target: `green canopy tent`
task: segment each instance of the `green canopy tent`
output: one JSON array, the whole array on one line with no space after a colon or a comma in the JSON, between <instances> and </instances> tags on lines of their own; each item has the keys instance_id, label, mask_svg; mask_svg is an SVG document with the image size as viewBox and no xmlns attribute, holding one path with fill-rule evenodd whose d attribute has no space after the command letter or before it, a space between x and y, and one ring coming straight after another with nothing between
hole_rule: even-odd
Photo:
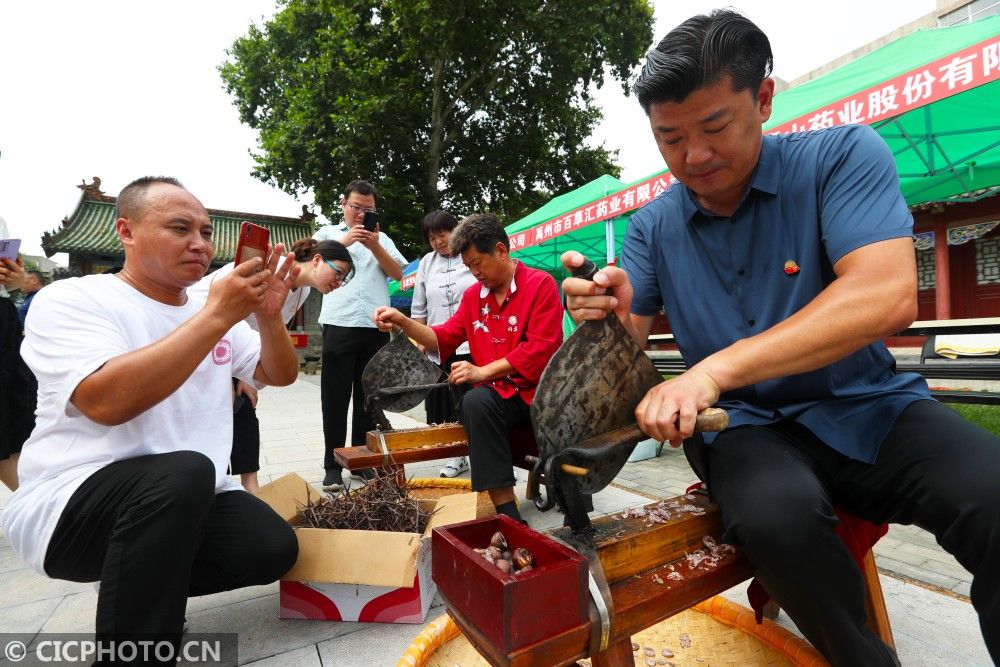
<instances>
[{"instance_id":1,"label":"green canopy tent","mask_svg":"<svg viewBox=\"0 0 1000 667\"><path fill-rule=\"evenodd\" d=\"M562 219L564 215L570 213L623 188L625 183L610 175L604 175L570 192L555 197L539 209L506 227L516 257L527 265L544 270L557 275L561 273L560 254L568 249L574 249L596 258L605 257L608 249L609 233L608 229L611 225L611 242L623 232L628 219L623 216L603 221L605 224L590 224L581 217L580 223L574 228L571 220L566 223L571 231L564 233ZM542 241L535 245L528 243L537 236L544 238L551 237L551 241ZM531 231L533 236L527 236L519 243L520 235ZM532 232L538 226L537 233Z\"/></svg>"},{"instance_id":2,"label":"green canopy tent","mask_svg":"<svg viewBox=\"0 0 1000 667\"><path fill-rule=\"evenodd\" d=\"M1000 14L969 24L945 28L918 30L816 79L779 94L765 132L792 132L852 123L869 124L881 135L893 152L904 195L909 205L941 201L972 201L1000 192Z\"/></svg>"}]
</instances>

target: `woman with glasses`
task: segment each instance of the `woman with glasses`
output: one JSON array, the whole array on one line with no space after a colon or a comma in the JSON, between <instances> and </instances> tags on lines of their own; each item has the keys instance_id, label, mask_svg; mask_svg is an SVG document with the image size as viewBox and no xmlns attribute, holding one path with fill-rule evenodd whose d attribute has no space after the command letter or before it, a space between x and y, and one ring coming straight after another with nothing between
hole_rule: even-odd
<instances>
[{"instance_id":1,"label":"woman with glasses","mask_svg":"<svg viewBox=\"0 0 1000 667\"><path fill-rule=\"evenodd\" d=\"M290 249L300 270L282 308L282 318L286 323L292 319L304 303L312 288L325 295L348 283L354 273L353 261L347 248L338 241L330 240L318 241L310 237L295 242ZM242 484L247 491L253 492L258 488L259 452L260 447L259 426L255 411L257 400L256 388L234 378L234 420L233 443L230 465L231 474L239 474ZM231 262L208 275L187 290L189 297L205 302L212 282L232 271L236 266ZM245 320L256 332L257 326L255 317L251 314Z\"/></svg>"},{"instance_id":2,"label":"woman with glasses","mask_svg":"<svg viewBox=\"0 0 1000 667\"><path fill-rule=\"evenodd\" d=\"M454 314L465 290L477 282L460 256L453 256L449 247L452 231L459 221L449 212L438 210L426 215L421 222L423 234L432 251L421 258L416 278L411 313L414 320L423 324L432 325L442 324ZM470 387L463 385L433 389L424 400L428 423L433 424L457 421L458 417L455 407L458 397ZM433 353L429 356L448 372L456 361L471 360L468 343L463 343L452 357L443 361ZM470 468L465 456L452 459L443 466L440 472L441 477L455 477Z\"/></svg>"}]
</instances>

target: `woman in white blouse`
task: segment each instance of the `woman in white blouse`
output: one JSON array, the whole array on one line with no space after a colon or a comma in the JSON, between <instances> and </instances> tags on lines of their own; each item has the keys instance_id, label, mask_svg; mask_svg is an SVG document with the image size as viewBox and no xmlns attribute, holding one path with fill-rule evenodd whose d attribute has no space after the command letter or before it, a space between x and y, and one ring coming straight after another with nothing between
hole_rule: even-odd
<instances>
[{"instance_id":1,"label":"woman in white blouse","mask_svg":"<svg viewBox=\"0 0 1000 667\"><path fill-rule=\"evenodd\" d=\"M454 257L450 254L449 245L452 231L458 224L456 217L447 211L438 210L426 215L421 222L424 237L433 250L421 258L416 278L411 314L415 321L429 325L437 325L444 322L455 313L465 290L477 282L460 257ZM434 424L458 421L454 404L467 387L453 389L445 387L433 390L428 394L425 404L428 423ZM454 477L470 468L466 457L458 457L447 462L440 471L441 477ZM471 360L467 343L461 346L451 358L443 360L430 356L448 372L455 361Z\"/></svg>"}]
</instances>

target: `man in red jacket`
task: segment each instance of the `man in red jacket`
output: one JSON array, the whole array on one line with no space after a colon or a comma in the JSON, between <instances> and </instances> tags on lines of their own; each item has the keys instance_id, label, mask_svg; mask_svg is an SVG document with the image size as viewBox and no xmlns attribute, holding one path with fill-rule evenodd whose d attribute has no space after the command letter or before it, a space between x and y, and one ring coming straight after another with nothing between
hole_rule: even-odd
<instances>
[{"instance_id":1,"label":"man in red jacket","mask_svg":"<svg viewBox=\"0 0 1000 667\"><path fill-rule=\"evenodd\" d=\"M553 278L545 272L527 267L510 256L508 237L499 220L492 214L478 213L465 218L453 232L450 244L451 255L459 254L479 283L467 289L455 314L443 324L431 327L417 323L393 308L381 307L374 312L374 322L384 331L398 326L404 334L428 349L437 351L442 359L450 357L461 343L469 341L472 360L454 363L448 380L454 384L470 383L475 387L463 397L459 410L469 441L473 490L487 492L499 512L521 521L513 491L515 482L511 452L507 440L507 432L512 426L529 420L529 407L542 371L562 342L562 311L558 288Z\"/></svg>"}]
</instances>

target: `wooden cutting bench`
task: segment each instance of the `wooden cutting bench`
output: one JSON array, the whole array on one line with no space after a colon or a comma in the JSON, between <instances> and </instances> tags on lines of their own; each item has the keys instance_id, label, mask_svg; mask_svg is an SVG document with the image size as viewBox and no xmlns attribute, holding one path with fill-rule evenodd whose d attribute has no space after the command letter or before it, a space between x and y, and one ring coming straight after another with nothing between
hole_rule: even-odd
<instances>
[{"instance_id":1,"label":"wooden cutting bench","mask_svg":"<svg viewBox=\"0 0 1000 667\"><path fill-rule=\"evenodd\" d=\"M371 431L367 433L366 445L335 449L335 458L342 467L352 471L370 467L387 467L395 469L399 475L403 475L403 465L468 455L467 437L463 426L454 423L390 431ZM865 603L869 625L876 634L891 647L895 646L873 554L869 550L864 560L863 574L866 586ZM675 591L664 600L664 604L675 613L705 597L706 586L718 592L749 578L750 573L742 558L736 558L733 567L724 568L702 583L700 578L689 583L700 592L689 600ZM524 459L525 455L537 455L537 447L529 422L513 428L508 436L514 455L515 466L531 469ZM647 606L652 593L662 594L667 591L658 586L650 587L621 584L618 594L625 597L620 603L623 609L631 604L637 608ZM634 626L628 628L619 639L620 644L611 648L610 654L620 653L619 659L631 658L630 642L622 638L651 624L653 616L639 614ZM467 634L475 634L475 628L458 620ZM713 532L698 525L699 535ZM629 546L624 553L632 553L630 559L634 560L633 546ZM718 522L714 509L710 513L712 521ZM617 521L612 516L597 521Z\"/></svg>"},{"instance_id":2,"label":"wooden cutting bench","mask_svg":"<svg viewBox=\"0 0 1000 667\"><path fill-rule=\"evenodd\" d=\"M399 475L403 475L403 465L469 455L467 436L462 424L450 423L416 428L385 431L373 430L366 433L366 445L338 448L334 450L335 459L340 466L351 471L374 467L382 467L396 470ZM525 461L525 456L537 456L537 447L530 423L516 425L508 434L514 465L530 471L532 466Z\"/></svg>"},{"instance_id":3,"label":"wooden cutting bench","mask_svg":"<svg viewBox=\"0 0 1000 667\"><path fill-rule=\"evenodd\" d=\"M468 455L467 437L464 428L459 424L443 424L419 428L388 431L369 431L366 436L366 445L334 449L335 459L342 467L352 471L372 467L398 467L408 463L415 463Z\"/></svg>"}]
</instances>

